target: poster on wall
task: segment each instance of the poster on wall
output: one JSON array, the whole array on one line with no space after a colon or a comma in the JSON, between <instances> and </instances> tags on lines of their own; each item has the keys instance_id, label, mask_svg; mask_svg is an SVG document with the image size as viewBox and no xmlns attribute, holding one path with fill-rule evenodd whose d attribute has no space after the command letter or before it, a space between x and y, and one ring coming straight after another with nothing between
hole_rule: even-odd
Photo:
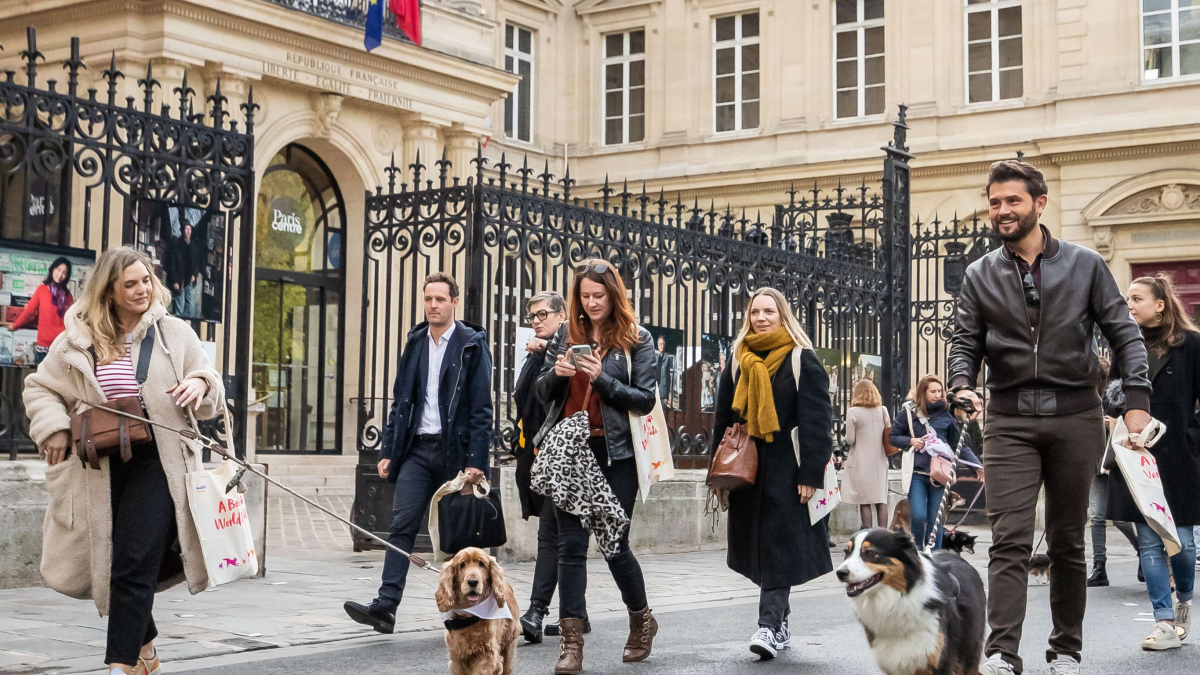
<instances>
[{"instance_id":1,"label":"poster on wall","mask_svg":"<svg viewBox=\"0 0 1200 675\"><path fill-rule=\"evenodd\" d=\"M813 348L825 369L829 379L829 393L831 400L836 401L839 392L844 385L840 382L841 366L845 356L841 350L824 348Z\"/></svg>"},{"instance_id":2,"label":"poster on wall","mask_svg":"<svg viewBox=\"0 0 1200 675\"><path fill-rule=\"evenodd\" d=\"M726 336L704 333L701 338L702 369L701 374L701 411L707 413L714 413L720 375L728 365L727 361L732 344L733 338Z\"/></svg>"},{"instance_id":3,"label":"poster on wall","mask_svg":"<svg viewBox=\"0 0 1200 675\"><path fill-rule=\"evenodd\" d=\"M57 311L61 299L63 311L79 298L94 263L94 252L75 249L27 249L16 243L9 245L0 240L0 366L34 366L39 360L39 353L44 354L49 344L37 345L38 328L43 318L39 315L43 311ZM41 286L46 286L44 298L49 301L29 306ZM61 284L68 295L62 297L58 291L52 292L48 282ZM43 336L47 344L57 336L48 333Z\"/></svg>"},{"instance_id":4,"label":"poster on wall","mask_svg":"<svg viewBox=\"0 0 1200 675\"><path fill-rule=\"evenodd\" d=\"M139 201L136 237L137 247L152 258L155 268L154 272L172 293L168 312L181 319L222 322L223 312L226 236L225 215L218 211L208 211L155 200Z\"/></svg>"},{"instance_id":5,"label":"poster on wall","mask_svg":"<svg viewBox=\"0 0 1200 675\"><path fill-rule=\"evenodd\" d=\"M663 407L667 409L680 410L682 402L682 387L683 373L687 366L683 331L678 329L644 326L652 335L657 361L657 380Z\"/></svg>"},{"instance_id":6,"label":"poster on wall","mask_svg":"<svg viewBox=\"0 0 1200 675\"><path fill-rule=\"evenodd\" d=\"M868 379L878 388L882 386L882 356L857 352L851 352L851 383L856 382L861 379Z\"/></svg>"}]
</instances>

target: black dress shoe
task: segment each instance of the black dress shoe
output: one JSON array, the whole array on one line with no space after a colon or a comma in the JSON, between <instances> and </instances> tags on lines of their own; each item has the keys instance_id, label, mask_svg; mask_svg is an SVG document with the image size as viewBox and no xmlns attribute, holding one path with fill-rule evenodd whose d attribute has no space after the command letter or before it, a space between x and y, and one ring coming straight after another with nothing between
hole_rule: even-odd
<instances>
[{"instance_id":1,"label":"black dress shoe","mask_svg":"<svg viewBox=\"0 0 1200 675\"><path fill-rule=\"evenodd\" d=\"M377 601L373 601L369 606L347 600L344 604L344 609L350 618L358 623L372 627L377 632L391 635L394 631L395 621L394 611L379 605Z\"/></svg>"},{"instance_id":2,"label":"black dress shoe","mask_svg":"<svg viewBox=\"0 0 1200 675\"><path fill-rule=\"evenodd\" d=\"M1095 563L1087 581L1087 587L1108 587L1110 584L1106 571L1105 563Z\"/></svg>"},{"instance_id":3,"label":"black dress shoe","mask_svg":"<svg viewBox=\"0 0 1200 675\"><path fill-rule=\"evenodd\" d=\"M560 636L560 629L558 621L544 626L544 635L553 637L554 636ZM583 633L587 634L591 632L590 619L585 618L583 622Z\"/></svg>"}]
</instances>

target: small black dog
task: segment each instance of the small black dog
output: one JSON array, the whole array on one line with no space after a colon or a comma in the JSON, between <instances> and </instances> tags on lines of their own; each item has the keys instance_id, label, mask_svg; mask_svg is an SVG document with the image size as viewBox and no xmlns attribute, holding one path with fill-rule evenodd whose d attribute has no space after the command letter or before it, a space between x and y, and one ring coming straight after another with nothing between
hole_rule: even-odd
<instances>
[{"instance_id":1,"label":"small black dog","mask_svg":"<svg viewBox=\"0 0 1200 675\"><path fill-rule=\"evenodd\" d=\"M1049 556L1043 553L1032 555L1030 559L1028 568L1030 577L1035 579L1040 577L1044 579L1045 583L1049 583L1050 579L1050 566L1051 562Z\"/></svg>"},{"instance_id":2,"label":"small black dog","mask_svg":"<svg viewBox=\"0 0 1200 675\"><path fill-rule=\"evenodd\" d=\"M964 550L972 554L975 553L974 546L978 537L962 530L948 530L943 527L943 539L942 548L956 553L961 556Z\"/></svg>"}]
</instances>

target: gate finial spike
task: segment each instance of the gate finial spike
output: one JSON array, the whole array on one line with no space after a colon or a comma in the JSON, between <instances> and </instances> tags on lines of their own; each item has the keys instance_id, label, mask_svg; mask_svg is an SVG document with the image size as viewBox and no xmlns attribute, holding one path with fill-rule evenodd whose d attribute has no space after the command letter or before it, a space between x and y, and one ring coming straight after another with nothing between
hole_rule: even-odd
<instances>
[{"instance_id":1,"label":"gate finial spike","mask_svg":"<svg viewBox=\"0 0 1200 675\"><path fill-rule=\"evenodd\" d=\"M69 76L69 93L72 97L76 95L78 82L78 71L81 69L86 69L86 65L80 57L80 42L78 37L72 37L70 45L70 58L63 63L63 68L68 70Z\"/></svg>"},{"instance_id":2,"label":"gate finial spike","mask_svg":"<svg viewBox=\"0 0 1200 675\"><path fill-rule=\"evenodd\" d=\"M27 84L29 88L34 88L36 84L37 70L37 60L45 61L45 55L37 49L36 29L30 25L27 29L27 49L20 52L19 56L26 61Z\"/></svg>"}]
</instances>

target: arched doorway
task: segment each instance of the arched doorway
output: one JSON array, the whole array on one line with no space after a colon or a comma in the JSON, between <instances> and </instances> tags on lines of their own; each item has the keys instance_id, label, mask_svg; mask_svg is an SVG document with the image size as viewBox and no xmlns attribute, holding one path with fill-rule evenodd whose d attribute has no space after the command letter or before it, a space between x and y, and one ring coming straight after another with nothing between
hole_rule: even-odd
<instances>
[{"instance_id":1,"label":"arched doorway","mask_svg":"<svg viewBox=\"0 0 1200 675\"><path fill-rule=\"evenodd\" d=\"M340 453L343 343L344 239L345 208L341 193L328 167L314 152L300 145L290 144L273 157L263 175L258 196L256 225L255 300L252 382L256 399L266 405L256 432L257 452L296 453Z\"/></svg>"}]
</instances>

